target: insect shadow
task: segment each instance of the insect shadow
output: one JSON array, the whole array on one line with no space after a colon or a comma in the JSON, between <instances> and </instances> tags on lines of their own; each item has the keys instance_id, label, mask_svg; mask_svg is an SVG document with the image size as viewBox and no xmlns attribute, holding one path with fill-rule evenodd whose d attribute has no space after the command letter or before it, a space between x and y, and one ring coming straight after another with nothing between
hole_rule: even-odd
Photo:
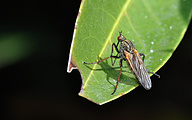
<instances>
[{"instance_id":1,"label":"insect shadow","mask_svg":"<svg viewBox=\"0 0 192 120\"><path fill-rule=\"evenodd\" d=\"M113 66L108 64L108 60L104 60L106 61L103 61L97 64L98 65L102 66L101 67L100 69L94 69L89 66L91 65L86 65L85 63L85 66L91 70L97 71L101 71L105 72L107 76L106 79L109 83L115 87L116 83L114 84L108 79L111 78L115 80L116 81L117 81L120 70L120 67L113 67ZM133 86L137 86L138 84L138 83L135 77L133 76L134 77L129 77L126 75L124 75L124 72L128 72L128 73L132 74L131 71L128 71L129 67L128 69L128 66L123 66L124 70L122 70L122 74L121 74L119 82L127 85ZM103 59L99 57L99 60Z\"/></svg>"}]
</instances>

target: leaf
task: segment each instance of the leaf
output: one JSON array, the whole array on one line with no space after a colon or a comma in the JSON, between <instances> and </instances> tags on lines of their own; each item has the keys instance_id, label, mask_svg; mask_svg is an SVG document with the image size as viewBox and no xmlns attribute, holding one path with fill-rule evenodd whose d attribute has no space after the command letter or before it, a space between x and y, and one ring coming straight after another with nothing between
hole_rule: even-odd
<instances>
[{"instance_id":1,"label":"leaf","mask_svg":"<svg viewBox=\"0 0 192 120\"><path fill-rule=\"evenodd\" d=\"M191 7L192 1L188 0L160 0L156 1L148 0L112 0L108 1L102 0L98 0L92 1L84 0L81 4L78 16L76 22L70 53L68 67L68 72L75 68L77 68L81 74L82 78L82 87L79 95L88 99L100 105L113 100L129 92L138 86L137 81L128 68L125 61L123 64L123 69L119 84L116 93L112 95L120 69L118 59L114 66L111 65L111 60L109 59L98 64L88 65L82 64L83 61L88 62L94 62L106 57L110 56L112 42L117 43L117 37L119 36L119 32L122 31L122 34L128 39L132 41L138 51L138 52L146 54L145 63L146 68L150 71L155 72L161 68L168 60L182 39L184 35L191 18L192 12Z\"/></svg>"}]
</instances>

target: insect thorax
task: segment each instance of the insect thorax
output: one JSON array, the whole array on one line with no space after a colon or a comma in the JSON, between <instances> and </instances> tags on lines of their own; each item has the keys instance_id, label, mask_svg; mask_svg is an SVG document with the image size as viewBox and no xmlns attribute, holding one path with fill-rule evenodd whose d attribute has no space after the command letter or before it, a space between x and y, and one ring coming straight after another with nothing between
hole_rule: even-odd
<instances>
[{"instance_id":1,"label":"insect thorax","mask_svg":"<svg viewBox=\"0 0 192 120\"><path fill-rule=\"evenodd\" d=\"M126 51L132 54L134 53L135 46L134 46L132 42L128 40L123 40L125 41L121 41L120 48L119 49L120 53L120 57L123 59L125 59L124 51Z\"/></svg>"}]
</instances>

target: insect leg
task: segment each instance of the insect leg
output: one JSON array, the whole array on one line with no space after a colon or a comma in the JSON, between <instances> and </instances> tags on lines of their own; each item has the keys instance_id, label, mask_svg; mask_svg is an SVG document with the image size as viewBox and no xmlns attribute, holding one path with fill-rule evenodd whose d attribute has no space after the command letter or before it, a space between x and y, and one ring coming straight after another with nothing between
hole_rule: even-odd
<instances>
[{"instance_id":1,"label":"insect leg","mask_svg":"<svg viewBox=\"0 0 192 120\"><path fill-rule=\"evenodd\" d=\"M161 76L153 72L149 72L149 71L147 72L157 76L159 79L160 77Z\"/></svg>"},{"instance_id":2,"label":"insect leg","mask_svg":"<svg viewBox=\"0 0 192 120\"><path fill-rule=\"evenodd\" d=\"M141 56L143 56L143 61L144 63L145 54L141 53L138 54Z\"/></svg>"},{"instance_id":3,"label":"insect leg","mask_svg":"<svg viewBox=\"0 0 192 120\"><path fill-rule=\"evenodd\" d=\"M124 59L120 59L120 70L119 75L117 81L116 86L112 94L110 95L113 95L116 91L119 81L121 75L122 69L122 60Z\"/></svg>"},{"instance_id":4,"label":"insect leg","mask_svg":"<svg viewBox=\"0 0 192 120\"><path fill-rule=\"evenodd\" d=\"M147 72L155 75L159 78L160 78L160 75L156 74L157 73L149 72L149 71ZM141 56L143 56L143 61L144 63L145 54L141 53L138 54Z\"/></svg>"},{"instance_id":5,"label":"insect leg","mask_svg":"<svg viewBox=\"0 0 192 120\"><path fill-rule=\"evenodd\" d=\"M120 57L114 56L110 56L108 57L107 57L103 59L96 62L90 63L83 62L83 64L96 64L108 59L109 58L115 58L115 59Z\"/></svg>"},{"instance_id":6,"label":"insect leg","mask_svg":"<svg viewBox=\"0 0 192 120\"><path fill-rule=\"evenodd\" d=\"M111 54L112 57L113 51L113 47L114 45L115 49L117 52L116 56L120 53L120 52L117 47L119 43L119 40L116 46L114 42L112 45L112 49ZM113 62L111 57L111 61L113 67L114 66L116 59L115 57L115 59ZM118 56L117 58L119 58Z\"/></svg>"},{"instance_id":7,"label":"insect leg","mask_svg":"<svg viewBox=\"0 0 192 120\"><path fill-rule=\"evenodd\" d=\"M119 43L119 40L116 46L114 42L112 45L112 49L111 54L113 53L113 46L114 46L117 52L120 53L120 52L117 47Z\"/></svg>"}]
</instances>

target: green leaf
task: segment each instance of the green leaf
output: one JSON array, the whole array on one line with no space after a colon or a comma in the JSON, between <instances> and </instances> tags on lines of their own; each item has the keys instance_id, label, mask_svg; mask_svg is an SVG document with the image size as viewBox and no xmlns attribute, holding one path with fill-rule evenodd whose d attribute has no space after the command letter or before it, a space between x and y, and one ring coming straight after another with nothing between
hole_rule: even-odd
<instances>
[{"instance_id":1,"label":"green leaf","mask_svg":"<svg viewBox=\"0 0 192 120\"><path fill-rule=\"evenodd\" d=\"M109 0L111 1L99 0L92 1L84 0L81 4L75 27L73 39L69 57L68 72L77 67L81 74L83 82L82 83L82 87L79 95L88 99L100 105L113 100L129 92L138 86L137 81L128 68L125 61L123 64L123 69L119 84L116 93L112 95L120 69L118 59L113 67L111 64L111 60L109 59L98 64L88 65L83 64L82 62L94 62L106 57L110 56L112 43L117 43L117 37L119 36L119 32L122 31L122 34L128 39L132 41L138 51L138 52L146 54L145 63L146 68L150 71L155 72L161 68L168 60L182 39L190 21L192 13L192 7L191 9L192 1L190 0Z\"/></svg>"}]
</instances>

